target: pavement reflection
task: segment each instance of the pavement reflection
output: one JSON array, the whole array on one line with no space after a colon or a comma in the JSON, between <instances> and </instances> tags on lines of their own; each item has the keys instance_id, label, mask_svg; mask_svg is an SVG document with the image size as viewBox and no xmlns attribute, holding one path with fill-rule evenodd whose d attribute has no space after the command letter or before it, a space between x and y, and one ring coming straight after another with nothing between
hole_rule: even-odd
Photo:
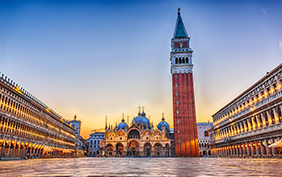
<instances>
[{"instance_id":1,"label":"pavement reflection","mask_svg":"<svg viewBox=\"0 0 282 177\"><path fill-rule=\"evenodd\" d=\"M102 176L161 176L159 175L168 176L282 176L282 159L248 159L226 158L78 158L76 159L35 159L15 161L0 161L0 176Z\"/></svg>"}]
</instances>

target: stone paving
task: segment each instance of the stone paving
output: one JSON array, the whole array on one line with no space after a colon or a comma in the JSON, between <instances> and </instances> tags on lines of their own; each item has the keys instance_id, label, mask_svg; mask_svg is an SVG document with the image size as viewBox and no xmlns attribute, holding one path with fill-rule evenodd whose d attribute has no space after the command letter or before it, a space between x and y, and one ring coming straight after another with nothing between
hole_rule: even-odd
<instances>
[{"instance_id":1,"label":"stone paving","mask_svg":"<svg viewBox=\"0 0 282 177\"><path fill-rule=\"evenodd\" d=\"M70 158L71 159L35 159L12 161L0 161L0 176L90 176L166 176L282 176L282 159L255 159L225 158L78 158L74 159Z\"/></svg>"}]
</instances>

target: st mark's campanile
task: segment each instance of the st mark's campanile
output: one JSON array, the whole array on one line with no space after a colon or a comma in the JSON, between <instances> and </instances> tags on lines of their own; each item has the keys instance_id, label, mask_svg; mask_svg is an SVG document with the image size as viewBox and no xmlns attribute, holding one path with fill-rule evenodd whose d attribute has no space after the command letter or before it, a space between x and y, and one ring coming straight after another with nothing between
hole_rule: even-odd
<instances>
[{"instance_id":1,"label":"st mark's campanile","mask_svg":"<svg viewBox=\"0 0 282 177\"><path fill-rule=\"evenodd\" d=\"M172 48L170 53L171 69L173 89L173 107L174 129L175 156L199 156L197 129L194 97L193 78L192 50L189 45L190 38L186 30L180 14L180 9L178 9L178 13L177 18L176 25L173 37L171 41L171 46Z\"/></svg>"}]
</instances>

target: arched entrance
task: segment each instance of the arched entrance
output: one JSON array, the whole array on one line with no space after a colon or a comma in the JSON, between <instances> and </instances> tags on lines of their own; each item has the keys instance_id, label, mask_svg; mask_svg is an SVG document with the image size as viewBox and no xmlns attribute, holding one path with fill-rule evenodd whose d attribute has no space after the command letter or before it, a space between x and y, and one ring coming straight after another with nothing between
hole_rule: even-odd
<instances>
[{"instance_id":1,"label":"arched entrance","mask_svg":"<svg viewBox=\"0 0 282 177\"><path fill-rule=\"evenodd\" d=\"M156 143L154 146L154 156L160 157L161 155L162 145L160 143Z\"/></svg>"},{"instance_id":2,"label":"arched entrance","mask_svg":"<svg viewBox=\"0 0 282 177\"><path fill-rule=\"evenodd\" d=\"M139 156L139 143L136 141L134 140L130 142L128 146L128 156L135 156L133 157L138 156Z\"/></svg>"},{"instance_id":3,"label":"arched entrance","mask_svg":"<svg viewBox=\"0 0 282 177\"><path fill-rule=\"evenodd\" d=\"M113 153L114 148L112 144L108 144L106 147L107 152L108 156L114 156L114 151Z\"/></svg>"},{"instance_id":4,"label":"arched entrance","mask_svg":"<svg viewBox=\"0 0 282 177\"><path fill-rule=\"evenodd\" d=\"M116 146L116 155L118 156L122 156L123 154L123 145L121 143L117 143Z\"/></svg>"},{"instance_id":5,"label":"arched entrance","mask_svg":"<svg viewBox=\"0 0 282 177\"><path fill-rule=\"evenodd\" d=\"M149 142L145 144L144 147L144 156L148 156L147 157L151 156L152 147L150 143Z\"/></svg>"}]
</instances>

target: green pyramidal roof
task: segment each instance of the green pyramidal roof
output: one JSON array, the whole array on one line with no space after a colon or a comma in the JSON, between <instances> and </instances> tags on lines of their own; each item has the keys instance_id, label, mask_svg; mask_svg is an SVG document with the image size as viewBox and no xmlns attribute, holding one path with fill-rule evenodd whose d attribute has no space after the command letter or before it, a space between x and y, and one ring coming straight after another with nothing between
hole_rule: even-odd
<instances>
[{"instance_id":1,"label":"green pyramidal roof","mask_svg":"<svg viewBox=\"0 0 282 177\"><path fill-rule=\"evenodd\" d=\"M176 24L174 35L174 38L187 38L188 36L183 22L180 14L180 9L178 9L178 15L177 19Z\"/></svg>"}]
</instances>

